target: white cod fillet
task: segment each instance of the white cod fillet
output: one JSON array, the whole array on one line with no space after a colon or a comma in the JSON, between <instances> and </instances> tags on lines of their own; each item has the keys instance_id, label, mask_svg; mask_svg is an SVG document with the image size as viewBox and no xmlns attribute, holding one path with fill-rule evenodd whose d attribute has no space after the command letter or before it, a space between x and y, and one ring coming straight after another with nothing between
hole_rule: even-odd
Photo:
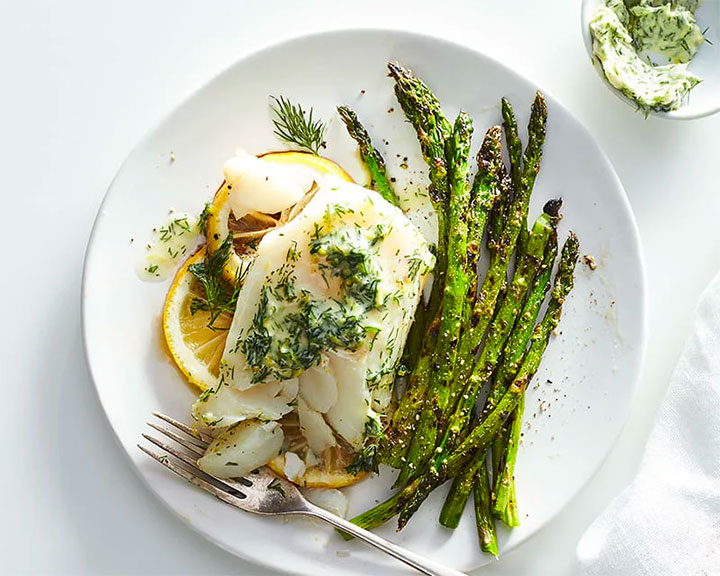
<instances>
[{"instance_id":1,"label":"white cod fillet","mask_svg":"<svg viewBox=\"0 0 720 576\"><path fill-rule=\"evenodd\" d=\"M435 260L425 239L404 214L374 191L330 177L319 184L316 193L300 214L286 225L266 234L258 246L256 257L240 293L221 363L220 387L194 405L194 415L206 425L221 427L249 418L277 419L297 405L298 384L306 421L311 407L319 424L320 413L336 433L355 448L362 446L367 418L387 405L396 368L425 282ZM327 445L330 441L315 429L314 445ZM254 395L249 403L243 396L259 387L266 393ZM288 403L287 411L279 405L279 399ZM293 386L277 385L294 379Z\"/></svg>"}]
</instances>

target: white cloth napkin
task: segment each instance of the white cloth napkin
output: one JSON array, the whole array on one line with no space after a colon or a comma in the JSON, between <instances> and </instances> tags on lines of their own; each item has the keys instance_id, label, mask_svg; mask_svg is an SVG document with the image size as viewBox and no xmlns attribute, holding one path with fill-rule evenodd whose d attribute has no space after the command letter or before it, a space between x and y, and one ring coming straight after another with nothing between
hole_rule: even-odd
<instances>
[{"instance_id":1,"label":"white cloth napkin","mask_svg":"<svg viewBox=\"0 0 720 576\"><path fill-rule=\"evenodd\" d=\"M583 576L631 575L636 576L720 576L720 274L703 293L697 312L693 333L676 368L650 437L637 478L611 504L584 534L578 546L578 556Z\"/></svg>"}]
</instances>

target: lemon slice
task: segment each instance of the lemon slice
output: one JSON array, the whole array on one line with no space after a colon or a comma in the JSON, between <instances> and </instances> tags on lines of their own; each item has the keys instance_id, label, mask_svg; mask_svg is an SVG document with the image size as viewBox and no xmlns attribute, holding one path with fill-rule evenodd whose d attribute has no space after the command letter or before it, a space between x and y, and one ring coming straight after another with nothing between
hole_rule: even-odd
<instances>
[{"instance_id":1,"label":"lemon slice","mask_svg":"<svg viewBox=\"0 0 720 576\"><path fill-rule=\"evenodd\" d=\"M307 467L302 475L289 480L298 485L313 488L339 488L353 484L361 480L367 476L367 472L362 472L356 475L351 474L346 471L346 467L352 463L355 455L354 450L340 439L338 439L338 444L327 449L317 457L318 463ZM267 464L277 474L287 478L284 470L285 452L293 452L297 454L304 454L307 449L307 443L300 430L297 412L292 412L279 421L283 429L285 441L283 452Z\"/></svg>"},{"instance_id":2,"label":"lemon slice","mask_svg":"<svg viewBox=\"0 0 720 576\"><path fill-rule=\"evenodd\" d=\"M206 233L208 250L212 253L218 249L229 234L233 234L234 251L223 269L223 277L232 282L243 266L245 260L253 254L258 243L267 232L289 221L300 210L296 207L278 216L253 211L237 221L232 214L229 201L230 191L223 181L208 209L207 229ZM331 160L308 153L292 151L288 152L273 152L261 155L264 160L283 164L296 164L310 168L319 175L333 175L350 182L354 181L344 169Z\"/></svg>"},{"instance_id":3,"label":"lemon slice","mask_svg":"<svg viewBox=\"0 0 720 576\"><path fill-rule=\"evenodd\" d=\"M232 318L232 314L222 313L214 323L215 329L208 328L210 313L198 309L193 315L190 308L194 297L204 297L203 288L187 268L193 264L201 261L206 256L204 247L186 261L177 273L167 295L163 315L163 325L165 340L175 363L191 383L204 390L215 385L219 377L219 366Z\"/></svg>"}]
</instances>

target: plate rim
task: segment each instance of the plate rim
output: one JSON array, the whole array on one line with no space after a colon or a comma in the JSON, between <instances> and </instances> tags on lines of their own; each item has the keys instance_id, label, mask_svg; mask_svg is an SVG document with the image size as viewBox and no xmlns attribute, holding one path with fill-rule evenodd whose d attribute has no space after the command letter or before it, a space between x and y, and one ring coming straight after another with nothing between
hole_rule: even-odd
<instances>
[{"instance_id":1,"label":"plate rim","mask_svg":"<svg viewBox=\"0 0 720 576\"><path fill-rule=\"evenodd\" d=\"M149 481L122 442L100 389L94 368L88 334L88 300L86 296L90 264L97 249L96 235L104 216L106 204L118 178L135 154L171 117L210 85L247 60L262 57L265 53L286 48L292 44L332 37L368 34L388 34L403 39L442 44L454 50L461 50L489 61L537 89L541 87L531 76L520 73L506 63L489 53L443 36L400 27L384 26L339 26L331 28L285 36L247 51L206 79L157 118L130 149L105 190L90 232L84 256L81 285L81 322L84 357L94 392L98 400L115 442L141 481L173 516L207 540L229 553L250 563L287 574L294 574L291 568L279 562L248 555L230 546L185 518ZM527 534L524 540L507 544L503 551L507 554L533 538L552 523L560 513L568 508L597 474L619 441L637 397L639 382L645 366L648 341L648 300L646 266L642 242L637 221L625 189L613 165L595 137L573 113L554 96L553 92L542 88L543 93L553 106L562 109L571 123L575 124L586 136L620 192L619 199L629 218L629 231L639 263L637 279L640 302L640 324L637 360L633 367L630 399L626 405L620 419L622 423L604 452L583 482L579 484L565 504L547 516L546 521Z\"/></svg>"}]
</instances>

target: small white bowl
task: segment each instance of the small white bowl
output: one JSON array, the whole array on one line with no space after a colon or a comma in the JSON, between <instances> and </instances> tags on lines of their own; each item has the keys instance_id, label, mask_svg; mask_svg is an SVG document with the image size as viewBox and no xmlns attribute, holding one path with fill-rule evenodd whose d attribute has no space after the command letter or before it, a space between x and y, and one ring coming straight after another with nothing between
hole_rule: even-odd
<instances>
[{"instance_id":1,"label":"small white bowl","mask_svg":"<svg viewBox=\"0 0 720 576\"><path fill-rule=\"evenodd\" d=\"M714 44L705 43L688 66L691 71L701 77L703 81L690 92L688 100L676 110L665 112L649 111L652 115L666 118L686 120L708 116L720 111L720 3L716 0L705 0L698 9L696 15L698 26L703 30L708 28L705 37ZM598 8L606 0L582 0L581 11L581 19L582 33L585 45L594 67L605 84L614 94L633 108L637 108L637 104L611 85L607 80L600 64L592 52L592 39L589 27L589 23Z\"/></svg>"}]
</instances>

